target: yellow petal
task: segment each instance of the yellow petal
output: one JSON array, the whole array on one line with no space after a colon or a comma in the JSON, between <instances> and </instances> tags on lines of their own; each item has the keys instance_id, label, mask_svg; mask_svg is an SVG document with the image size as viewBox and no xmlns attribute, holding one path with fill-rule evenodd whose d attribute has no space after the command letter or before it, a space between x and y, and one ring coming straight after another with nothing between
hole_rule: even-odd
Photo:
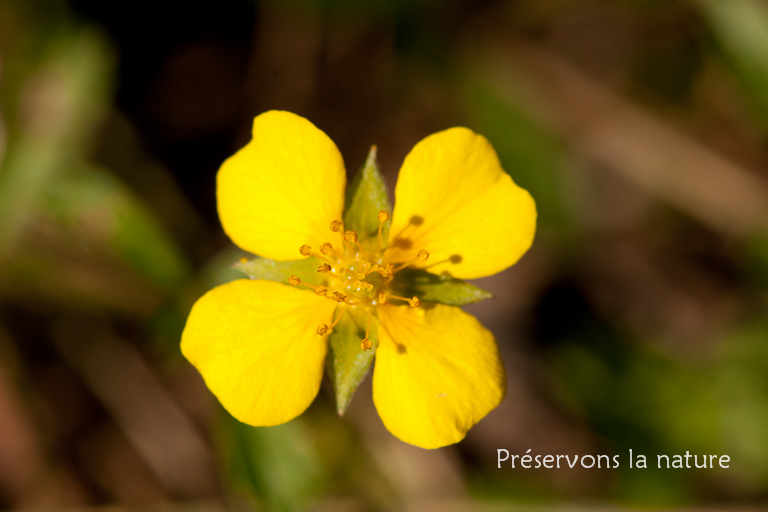
<instances>
[{"instance_id":1,"label":"yellow petal","mask_svg":"<svg viewBox=\"0 0 768 512\"><path fill-rule=\"evenodd\" d=\"M269 281L254 281L243 279L216 287L199 299L193 307L183 333L181 346L183 354L201 373L208 387L230 413L240 421L256 426L269 426L284 423L301 414L311 403L317 394L322 377L328 337L316 335L317 326L330 321L335 304L310 292Z\"/></svg>"},{"instance_id":2,"label":"yellow petal","mask_svg":"<svg viewBox=\"0 0 768 512\"><path fill-rule=\"evenodd\" d=\"M472 316L455 307L437 305L433 307L412 309L407 306L384 306L379 308L380 328L373 379L373 399L379 414L388 430L402 441L424 448L436 448L455 443L463 439L467 431L500 403L506 393L506 376L493 335Z\"/></svg>"},{"instance_id":3,"label":"yellow petal","mask_svg":"<svg viewBox=\"0 0 768 512\"><path fill-rule=\"evenodd\" d=\"M514 264L528 249L533 241L536 219L535 203L527 191L517 186L503 170L496 154L487 139L465 128L452 128L432 135L419 142L407 156L401 169L395 192L395 204L390 232L390 257L398 261L411 261L422 248L430 253L429 260L413 264L437 274L447 271L456 278L474 278L492 275Z\"/></svg>"},{"instance_id":4,"label":"yellow petal","mask_svg":"<svg viewBox=\"0 0 768 512\"><path fill-rule=\"evenodd\" d=\"M300 259L299 247L306 244L317 250L323 242L342 245L340 236L329 229L330 222L342 218L346 177L342 157L332 140L307 120L290 112L270 111L256 117L253 124L252 139L246 146L224 162L217 175L217 198L219 215L225 232L240 248L264 257L282 261Z\"/></svg>"}]
</instances>

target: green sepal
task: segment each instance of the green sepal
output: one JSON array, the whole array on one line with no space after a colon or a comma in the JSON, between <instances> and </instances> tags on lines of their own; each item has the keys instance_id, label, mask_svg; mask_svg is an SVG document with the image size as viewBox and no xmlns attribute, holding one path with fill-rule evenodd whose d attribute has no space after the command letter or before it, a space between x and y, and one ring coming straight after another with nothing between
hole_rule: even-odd
<instances>
[{"instance_id":1,"label":"green sepal","mask_svg":"<svg viewBox=\"0 0 768 512\"><path fill-rule=\"evenodd\" d=\"M390 287L393 294L408 297L417 296L423 303L427 302L458 306L479 302L494 297L491 293L464 281L445 275L432 274L426 271L412 268L406 268L396 273Z\"/></svg>"},{"instance_id":2,"label":"green sepal","mask_svg":"<svg viewBox=\"0 0 768 512\"><path fill-rule=\"evenodd\" d=\"M378 345L378 319L372 315L368 338L372 344L372 348L366 352L361 349L361 342L365 338L368 313L357 308L347 308L338 324L334 327L329 339L329 348L326 360L326 369L332 385L337 405L337 411L339 415L344 415L355 392L366 375L373 362L376 349Z\"/></svg>"},{"instance_id":3,"label":"green sepal","mask_svg":"<svg viewBox=\"0 0 768 512\"><path fill-rule=\"evenodd\" d=\"M388 200L386 187L382 176L379 170L376 155L376 146L372 146L370 150L364 165L357 174L347 191L343 217L345 229L357 231L359 243L367 250L375 251L377 247L379 221L377 216L380 211L386 211L391 217L392 209ZM386 245L390 222L386 221L382 228L382 243Z\"/></svg>"},{"instance_id":4,"label":"green sepal","mask_svg":"<svg viewBox=\"0 0 768 512\"><path fill-rule=\"evenodd\" d=\"M314 286L324 284L325 276L317 272L317 268L323 263L313 256L305 259L288 261L282 262L260 257L245 261L239 261L232 264L232 268L241 272L252 279L266 280L289 284L289 279L292 275L298 277L304 283Z\"/></svg>"}]
</instances>

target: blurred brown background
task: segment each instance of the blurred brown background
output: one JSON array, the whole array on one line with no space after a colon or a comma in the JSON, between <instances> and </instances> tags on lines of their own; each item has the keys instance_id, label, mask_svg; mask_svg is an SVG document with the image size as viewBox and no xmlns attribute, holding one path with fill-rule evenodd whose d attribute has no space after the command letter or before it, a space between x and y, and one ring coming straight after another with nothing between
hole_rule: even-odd
<instances>
[{"instance_id":1,"label":"blurred brown background","mask_svg":"<svg viewBox=\"0 0 768 512\"><path fill-rule=\"evenodd\" d=\"M109 505L119 509L436 510L576 510L654 507L758 511L768 506L768 3L761 0L485 0L481 1L215 0L188 1L0 0L0 508L69 509ZM540 218L534 247L514 268L478 282L497 298L467 308L497 335L509 376L508 398L455 447L429 452L400 443L381 426L365 382L344 418L337 417L327 388L304 415L283 427L256 429L239 424L222 411L177 347L189 307L207 289L238 276L228 265L241 255L221 231L215 207L215 173L223 160L247 142L253 116L270 109L287 109L310 119L339 145L351 178L374 143L391 190L403 157L420 138L450 126L465 125L491 139L506 170L536 198ZM618 469L497 469L496 452L501 447L515 454L619 454ZM730 469L656 469L656 454L685 454L729 454ZM629 448L648 456L650 469L628 469Z\"/></svg>"}]
</instances>

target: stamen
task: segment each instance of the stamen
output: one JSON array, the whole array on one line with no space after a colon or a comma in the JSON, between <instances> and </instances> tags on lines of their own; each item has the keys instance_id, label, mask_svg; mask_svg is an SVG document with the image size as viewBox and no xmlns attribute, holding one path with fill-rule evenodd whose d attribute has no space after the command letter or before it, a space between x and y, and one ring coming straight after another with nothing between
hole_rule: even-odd
<instances>
[{"instance_id":1,"label":"stamen","mask_svg":"<svg viewBox=\"0 0 768 512\"><path fill-rule=\"evenodd\" d=\"M415 258L407 262L403 263L393 270L393 273L395 273L418 261L426 261L429 257L429 252L423 249L420 249Z\"/></svg>"},{"instance_id":2,"label":"stamen","mask_svg":"<svg viewBox=\"0 0 768 512\"><path fill-rule=\"evenodd\" d=\"M385 278L392 277L394 273L394 264L392 263L388 263L385 268L379 267L376 272L379 272L381 276Z\"/></svg>"},{"instance_id":3,"label":"stamen","mask_svg":"<svg viewBox=\"0 0 768 512\"><path fill-rule=\"evenodd\" d=\"M326 273L331 271L332 269L332 267L327 263L324 264L319 266L317 270L317 272Z\"/></svg>"},{"instance_id":4,"label":"stamen","mask_svg":"<svg viewBox=\"0 0 768 512\"><path fill-rule=\"evenodd\" d=\"M338 302L344 302L344 300L346 297L346 296L337 291L333 293L333 298Z\"/></svg>"},{"instance_id":5,"label":"stamen","mask_svg":"<svg viewBox=\"0 0 768 512\"><path fill-rule=\"evenodd\" d=\"M317 295L324 296L326 296L328 291L328 289L324 286L320 285L315 288L314 291Z\"/></svg>"},{"instance_id":6,"label":"stamen","mask_svg":"<svg viewBox=\"0 0 768 512\"><path fill-rule=\"evenodd\" d=\"M330 227L331 231L335 232L339 232L343 225L342 221L336 220L335 220L330 223Z\"/></svg>"},{"instance_id":7,"label":"stamen","mask_svg":"<svg viewBox=\"0 0 768 512\"><path fill-rule=\"evenodd\" d=\"M397 296L393 295L389 295L388 298L402 300L408 302L411 308L415 308L419 306L421 302L419 298L415 296L411 298Z\"/></svg>"},{"instance_id":8,"label":"stamen","mask_svg":"<svg viewBox=\"0 0 768 512\"><path fill-rule=\"evenodd\" d=\"M388 295L385 293L380 293L379 296L379 304L382 305L387 304L388 300Z\"/></svg>"},{"instance_id":9,"label":"stamen","mask_svg":"<svg viewBox=\"0 0 768 512\"><path fill-rule=\"evenodd\" d=\"M344 309L340 309L340 311L336 319L337 320L334 320L330 326L331 329L337 325L343 316L345 312L345 310Z\"/></svg>"},{"instance_id":10,"label":"stamen","mask_svg":"<svg viewBox=\"0 0 768 512\"><path fill-rule=\"evenodd\" d=\"M316 331L318 335L323 335L327 333L329 329L328 325L324 324L321 324L317 329L317 331Z\"/></svg>"},{"instance_id":11,"label":"stamen","mask_svg":"<svg viewBox=\"0 0 768 512\"><path fill-rule=\"evenodd\" d=\"M302 286L311 289L315 288L314 287L308 284L301 281L297 276L293 275L291 275L288 280L289 284L293 286Z\"/></svg>"},{"instance_id":12,"label":"stamen","mask_svg":"<svg viewBox=\"0 0 768 512\"><path fill-rule=\"evenodd\" d=\"M328 245L330 246L330 244L324 244L321 247L321 252L322 254L318 254L312 251L312 248L308 245L302 245L298 251L304 256L314 256L329 263L333 263L323 255L324 254L322 250L323 246Z\"/></svg>"},{"instance_id":13,"label":"stamen","mask_svg":"<svg viewBox=\"0 0 768 512\"><path fill-rule=\"evenodd\" d=\"M332 245L331 244L326 242L322 244L320 248L320 252L325 255L328 255L333 249Z\"/></svg>"},{"instance_id":14,"label":"stamen","mask_svg":"<svg viewBox=\"0 0 768 512\"><path fill-rule=\"evenodd\" d=\"M377 238L378 240L377 248L377 252L381 252L382 240L382 230L384 222L388 220L389 216L388 212L383 210L378 213L377 217L379 221L379 225Z\"/></svg>"},{"instance_id":15,"label":"stamen","mask_svg":"<svg viewBox=\"0 0 768 512\"><path fill-rule=\"evenodd\" d=\"M365 252L361 245L358 242L358 237L357 233L353 230L346 230L343 236L343 241L351 243L357 247L360 252L360 254L364 254Z\"/></svg>"},{"instance_id":16,"label":"stamen","mask_svg":"<svg viewBox=\"0 0 768 512\"><path fill-rule=\"evenodd\" d=\"M369 335L372 316L372 311L369 307L368 311L366 331L365 338L361 342L361 349L364 351L370 350L372 347L372 343L369 339Z\"/></svg>"}]
</instances>

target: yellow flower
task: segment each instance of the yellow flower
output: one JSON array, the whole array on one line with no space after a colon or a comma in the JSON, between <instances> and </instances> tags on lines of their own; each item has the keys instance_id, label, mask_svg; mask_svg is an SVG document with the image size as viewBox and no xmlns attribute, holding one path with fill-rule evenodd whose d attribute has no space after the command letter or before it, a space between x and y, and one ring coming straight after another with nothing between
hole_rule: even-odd
<instances>
[{"instance_id":1,"label":"yellow flower","mask_svg":"<svg viewBox=\"0 0 768 512\"><path fill-rule=\"evenodd\" d=\"M226 234L242 249L272 260L286 261L312 255L319 259L319 271L327 277L327 286L309 286L292 276L291 286L270 281L241 279L218 287L205 294L193 307L182 337L182 352L201 373L211 391L234 417L253 426L282 424L301 414L313 402L321 384L328 343L335 322L351 308L358 308L378 317L379 325L373 377L373 400L384 425L400 440L425 448L436 448L460 441L469 429L500 403L506 391L506 377L494 336L472 316L453 306L420 304L418 297L396 297L388 287L394 273L407 266L469 279L495 274L515 263L531 246L535 229L536 212L533 199L504 172L489 141L465 128L453 128L431 135L417 144L405 159L397 184L388 240L377 240L376 250L362 248L355 232L341 225L346 181L343 160L334 142L307 120L289 112L271 111L254 118L252 141L223 164L217 178L218 211ZM379 212L379 226L390 221L388 211ZM367 334L361 341L361 351L372 348Z\"/></svg>"}]
</instances>

